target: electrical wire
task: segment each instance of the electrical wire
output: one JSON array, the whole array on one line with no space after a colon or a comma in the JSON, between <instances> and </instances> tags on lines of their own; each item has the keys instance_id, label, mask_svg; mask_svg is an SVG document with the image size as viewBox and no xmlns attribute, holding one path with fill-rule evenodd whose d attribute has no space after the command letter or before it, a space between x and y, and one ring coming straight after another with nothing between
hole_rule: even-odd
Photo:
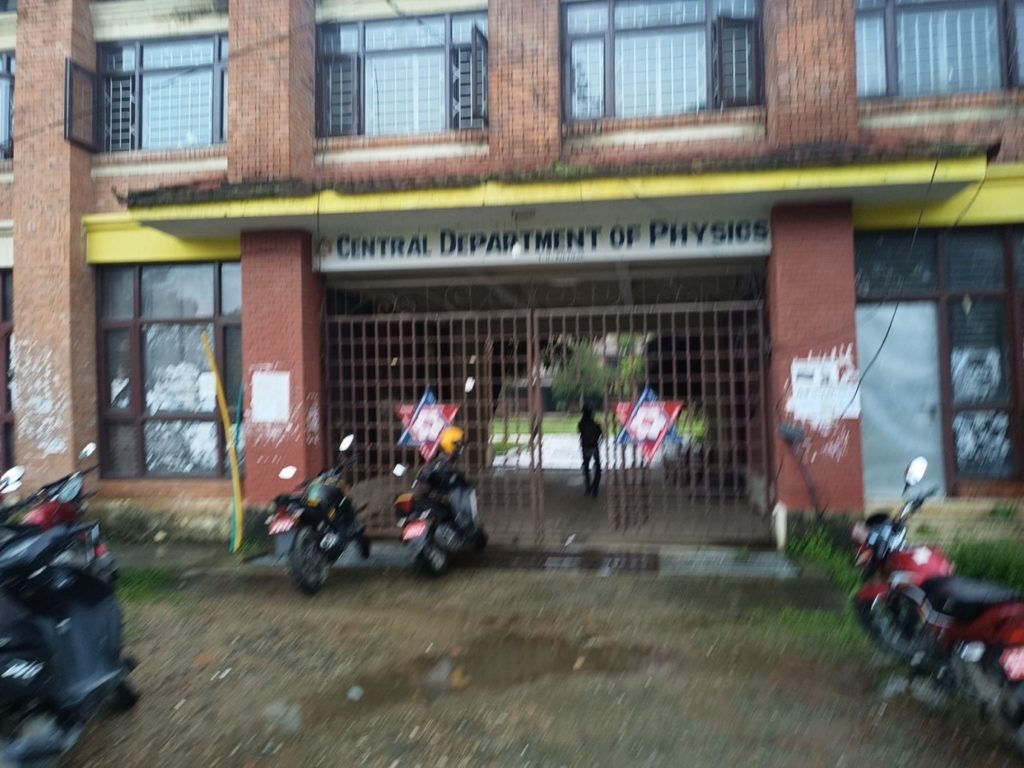
<instances>
[{"instance_id":1,"label":"electrical wire","mask_svg":"<svg viewBox=\"0 0 1024 768\"><path fill-rule=\"evenodd\" d=\"M899 309L901 305L901 300L897 298L885 332L879 345L869 362L861 371L854 391L849 401L840 414L838 420L843 420L857 401L863 382L879 358L892 332ZM942 159L941 155L936 158L911 239L907 254L912 257L913 252L934 183L938 168Z\"/></svg>"}]
</instances>

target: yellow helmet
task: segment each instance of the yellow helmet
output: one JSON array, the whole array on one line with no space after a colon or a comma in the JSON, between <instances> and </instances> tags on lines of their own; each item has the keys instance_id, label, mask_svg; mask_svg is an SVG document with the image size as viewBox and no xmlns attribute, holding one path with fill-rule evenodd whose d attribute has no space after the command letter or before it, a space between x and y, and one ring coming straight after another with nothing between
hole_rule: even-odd
<instances>
[{"instance_id":1,"label":"yellow helmet","mask_svg":"<svg viewBox=\"0 0 1024 768\"><path fill-rule=\"evenodd\" d=\"M455 426L449 426L444 429L440 435L439 444L440 449L447 455L452 455L462 443L464 439L464 430Z\"/></svg>"}]
</instances>

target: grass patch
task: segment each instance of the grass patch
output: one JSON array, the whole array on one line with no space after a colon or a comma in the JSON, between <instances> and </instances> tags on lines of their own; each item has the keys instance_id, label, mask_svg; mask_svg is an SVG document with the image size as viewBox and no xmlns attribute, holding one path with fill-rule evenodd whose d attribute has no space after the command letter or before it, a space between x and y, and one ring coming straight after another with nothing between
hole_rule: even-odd
<instances>
[{"instance_id":1,"label":"grass patch","mask_svg":"<svg viewBox=\"0 0 1024 768\"><path fill-rule=\"evenodd\" d=\"M961 542L954 544L950 551L958 575L998 582L1017 590L1024 592L1024 543L1003 540L980 542Z\"/></svg>"},{"instance_id":2,"label":"grass patch","mask_svg":"<svg viewBox=\"0 0 1024 768\"><path fill-rule=\"evenodd\" d=\"M751 619L752 627L760 632L765 640L783 645L796 644L807 646L824 655L845 655L858 654L867 655L873 652L873 647L853 615L848 609L840 612L822 610L785 607L780 610L755 612Z\"/></svg>"},{"instance_id":3,"label":"grass patch","mask_svg":"<svg viewBox=\"0 0 1024 768\"><path fill-rule=\"evenodd\" d=\"M1006 521L1013 521L1017 519L1018 511L1016 506L1008 504L1000 504L995 506L990 510L989 515L993 518Z\"/></svg>"},{"instance_id":4,"label":"grass patch","mask_svg":"<svg viewBox=\"0 0 1024 768\"><path fill-rule=\"evenodd\" d=\"M120 571L117 586L117 591L120 598L127 602L154 602L172 598L179 594L177 587L180 581L180 576L176 571L166 568L125 568Z\"/></svg>"}]
</instances>

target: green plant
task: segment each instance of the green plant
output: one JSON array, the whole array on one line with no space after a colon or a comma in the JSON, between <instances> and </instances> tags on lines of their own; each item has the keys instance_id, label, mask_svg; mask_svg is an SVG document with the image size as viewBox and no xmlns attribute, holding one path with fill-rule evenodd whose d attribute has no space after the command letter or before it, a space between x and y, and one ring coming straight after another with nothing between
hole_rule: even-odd
<instances>
[{"instance_id":1,"label":"green plant","mask_svg":"<svg viewBox=\"0 0 1024 768\"><path fill-rule=\"evenodd\" d=\"M816 565L824 570L838 587L848 593L852 593L859 583L859 573L854 564L851 550L847 542L852 524L846 517L835 517L812 522L796 521L788 538L787 553L795 560Z\"/></svg>"},{"instance_id":2,"label":"green plant","mask_svg":"<svg viewBox=\"0 0 1024 768\"><path fill-rule=\"evenodd\" d=\"M603 399L608 372L605 368L603 360L590 343L580 342L572 347L566 359L557 365L552 380L552 393L559 409L564 410L570 405L576 405L588 402L599 403Z\"/></svg>"},{"instance_id":3,"label":"green plant","mask_svg":"<svg viewBox=\"0 0 1024 768\"><path fill-rule=\"evenodd\" d=\"M1024 591L1024 543L1003 540L980 542L958 542L951 548L950 555L955 563L959 575L998 582L1019 590Z\"/></svg>"}]
</instances>

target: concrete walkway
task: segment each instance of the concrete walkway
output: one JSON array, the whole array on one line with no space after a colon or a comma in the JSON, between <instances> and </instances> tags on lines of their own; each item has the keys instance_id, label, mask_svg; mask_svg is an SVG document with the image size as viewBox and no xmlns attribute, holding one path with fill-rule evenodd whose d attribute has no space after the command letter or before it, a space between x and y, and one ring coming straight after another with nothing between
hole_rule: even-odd
<instances>
[{"instance_id":1,"label":"concrete walkway","mask_svg":"<svg viewBox=\"0 0 1024 768\"><path fill-rule=\"evenodd\" d=\"M600 575L609 575L615 572L654 572L667 576L722 576L726 577L792 579L799 576L801 570L781 553L724 548L654 547L582 547L570 545L562 548L534 549L496 547L459 558L460 567L519 570L592 571ZM114 544L112 548L122 568L165 568L174 570L207 572L220 570L241 571L284 567L284 555L266 555L246 561L222 547L177 543L151 544ZM374 541L370 559L361 560L355 548L348 549L334 567L344 569L377 570L403 569L413 567L408 550L396 541Z\"/></svg>"}]
</instances>

